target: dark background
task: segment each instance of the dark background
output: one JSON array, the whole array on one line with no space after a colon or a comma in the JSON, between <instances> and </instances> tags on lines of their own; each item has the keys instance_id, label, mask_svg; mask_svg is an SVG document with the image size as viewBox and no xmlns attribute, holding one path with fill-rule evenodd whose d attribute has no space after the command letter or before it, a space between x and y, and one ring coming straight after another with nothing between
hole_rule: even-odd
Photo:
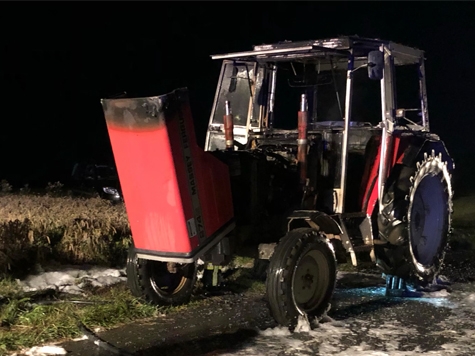
<instances>
[{"instance_id":1,"label":"dark background","mask_svg":"<svg viewBox=\"0 0 475 356\"><path fill-rule=\"evenodd\" d=\"M161 95L184 85L189 88L198 141L203 143L221 63L209 59L211 54L250 50L254 44L270 43L285 40L304 40L356 34L360 36L383 38L425 50L429 110L432 130L443 138L457 165L456 185L469 181L473 170L472 157L475 152L473 115L474 109L475 4L470 2L226 2L109 2L5 2L0 5L0 116L0 177L19 186L26 183L43 184L48 181L66 180L74 162L92 159L98 162L111 161L112 155L99 99L124 91L131 95Z\"/></svg>"}]
</instances>

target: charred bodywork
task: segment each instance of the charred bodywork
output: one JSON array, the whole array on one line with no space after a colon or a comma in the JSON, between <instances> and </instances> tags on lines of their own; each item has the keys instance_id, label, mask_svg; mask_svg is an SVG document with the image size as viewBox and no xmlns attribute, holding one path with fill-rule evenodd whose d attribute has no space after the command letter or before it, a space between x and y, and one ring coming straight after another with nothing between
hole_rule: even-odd
<instances>
[{"instance_id":1,"label":"charred bodywork","mask_svg":"<svg viewBox=\"0 0 475 356\"><path fill-rule=\"evenodd\" d=\"M244 240L259 247L261 258L270 258L266 286L271 310L278 323L294 325L299 314L317 315L324 311L330 301L335 283L336 261L344 261L348 255L355 266L365 258L373 260L390 277L421 284L431 283L440 268L450 228L452 205L451 172L455 167L443 142L429 128L423 51L383 40L353 37L255 46L251 51L211 56L223 62L208 128L204 151L196 146L185 89L160 97L104 100L103 105L135 243L131 250L128 266L130 286L138 294L159 302L182 302L191 293L197 259L215 266L225 263ZM185 270L171 287L158 288L155 279L177 273L177 263ZM200 238L185 232L189 219L201 221L204 230ZM170 193L183 205L166 205L164 197ZM153 272L152 260L162 265L161 272ZM196 178L197 192L188 184ZM187 162L194 168L187 171Z\"/></svg>"}]
</instances>

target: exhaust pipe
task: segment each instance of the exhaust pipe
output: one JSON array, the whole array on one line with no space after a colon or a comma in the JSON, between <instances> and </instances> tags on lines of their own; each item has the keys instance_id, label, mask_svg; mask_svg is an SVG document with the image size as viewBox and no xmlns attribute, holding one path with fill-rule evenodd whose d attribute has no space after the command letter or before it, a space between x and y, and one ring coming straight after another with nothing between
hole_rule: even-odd
<instances>
[{"instance_id":1,"label":"exhaust pipe","mask_svg":"<svg viewBox=\"0 0 475 356\"><path fill-rule=\"evenodd\" d=\"M306 94L301 94L300 109L298 113L298 138L297 142L298 146L298 153L297 158L300 165L300 180L302 184L306 184L307 178L307 133L308 115L308 111Z\"/></svg>"},{"instance_id":2,"label":"exhaust pipe","mask_svg":"<svg viewBox=\"0 0 475 356\"><path fill-rule=\"evenodd\" d=\"M226 149L231 151L234 150L234 140L233 127L234 129L233 120L233 116L231 112L230 103L229 101L225 101L225 113L223 122L224 122L225 139Z\"/></svg>"}]
</instances>

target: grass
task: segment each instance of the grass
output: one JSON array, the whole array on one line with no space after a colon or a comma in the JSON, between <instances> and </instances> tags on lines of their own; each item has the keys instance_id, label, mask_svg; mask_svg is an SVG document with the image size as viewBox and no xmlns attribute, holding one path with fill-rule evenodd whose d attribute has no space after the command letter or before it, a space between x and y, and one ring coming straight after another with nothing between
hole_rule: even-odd
<instances>
[{"instance_id":1,"label":"grass","mask_svg":"<svg viewBox=\"0 0 475 356\"><path fill-rule=\"evenodd\" d=\"M475 192L467 192L460 196L455 195L453 203L453 210L452 222L453 232L450 239L452 248L459 249L470 249L475 250Z\"/></svg>"},{"instance_id":2,"label":"grass","mask_svg":"<svg viewBox=\"0 0 475 356\"><path fill-rule=\"evenodd\" d=\"M26 296L17 290L8 296L6 303L0 306L0 355L5 355L10 352L48 342L77 337L82 335L78 322L79 320L87 327L92 330L98 327L106 329L115 326L138 319L142 319L156 316L164 310L143 302L132 296L124 283L110 287L104 288L91 288L86 295L75 299L73 304L71 299L65 297L53 299L50 304L35 303L32 296ZM1 286L13 291L16 287L16 282L12 280L7 281L3 280ZM91 304L77 304L83 301Z\"/></svg>"},{"instance_id":3,"label":"grass","mask_svg":"<svg viewBox=\"0 0 475 356\"><path fill-rule=\"evenodd\" d=\"M454 203L453 223L456 228L475 228L475 192L472 194L464 195L459 197L455 196Z\"/></svg>"},{"instance_id":4,"label":"grass","mask_svg":"<svg viewBox=\"0 0 475 356\"><path fill-rule=\"evenodd\" d=\"M226 278L225 285L226 283L226 289L236 293L241 293L245 291L256 293L265 293L265 284L263 280L256 279L255 272L248 268L239 268L234 270L232 274Z\"/></svg>"}]
</instances>

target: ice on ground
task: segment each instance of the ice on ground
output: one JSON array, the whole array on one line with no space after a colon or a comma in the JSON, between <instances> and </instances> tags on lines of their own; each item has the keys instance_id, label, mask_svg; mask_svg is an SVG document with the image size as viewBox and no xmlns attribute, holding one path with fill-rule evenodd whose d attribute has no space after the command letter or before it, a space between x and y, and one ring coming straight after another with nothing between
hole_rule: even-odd
<instances>
[{"instance_id":1,"label":"ice on ground","mask_svg":"<svg viewBox=\"0 0 475 356\"><path fill-rule=\"evenodd\" d=\"M81 294L83 288L87 285L91 285L97 287L106 286L126 281L125 269L119 269L96 267L85 269L70 267L62 270L43 272L36 274L30 275L23 280L18 280L18 282L25 292L38 291L50 289L54 289L64 293L77 294Z\"/></svg>"}]
</instances>

